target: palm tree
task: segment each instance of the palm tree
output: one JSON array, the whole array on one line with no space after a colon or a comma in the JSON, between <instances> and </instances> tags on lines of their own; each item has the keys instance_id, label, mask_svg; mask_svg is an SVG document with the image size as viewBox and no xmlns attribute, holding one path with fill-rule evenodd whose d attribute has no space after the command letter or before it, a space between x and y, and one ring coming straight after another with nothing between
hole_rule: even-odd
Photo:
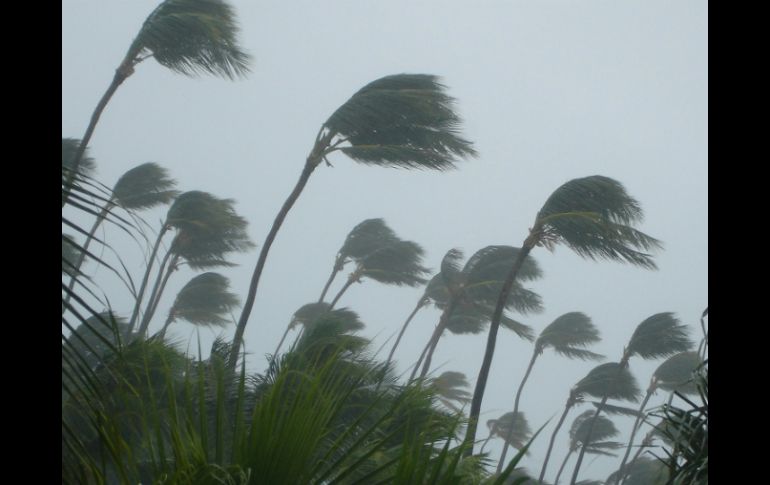
<instances>
[{"instance_id":1,"label":"palm tree","mask_svg":"<svg viewBox=\"0 0 770 485\"><path fill-rule=\"evenodd\" d=\"M338 324L341 332L349 333L363 329L364 325L360 320L357 313L346 308L332 309L329 303L322 302L317 302L304 305L297 310L293 315L273 355L273 359L275 359L289 331L300 325L304 330L311 327L324 316L327 316Z\"/></svg>"},{"instance_id":2,"label":"palm tree","mask_svg":"<svg viewBox=\"0 0 770 485\"><path fill-rule=\"evenodd\" d=\"M470 387L466 377L463 373L453 371L446 371L437 377L430 380L429 385L434 391L436 396L441 403L450 409L456 412L460 412L460 406L467 404L470 400L470 393L463 388Z\"/></svg>"},{"instance_id":3,"label":"palm tree","mask_svg":"<svg viewBox=\"0 0 770 485\"><path fill-rule=\"evenodd\" d=\"M497 419L488 420L486 424L489 430L489 435L482 446L480 453L483 453L483 450L489 440L494 437L499 437L503 439L504 443L503 448L510 446L519 449L523 448L531 438L531 430L524 414L520 412L506 412Z\"/></svg>"},{"instance_id":4,"label":"palm tree","mask_svg":"<svg viewBox=\"0 0 770 485\"><path fill-rule=\"evenodd\" d=\"M462 252L455 249L448 251L442 261L440 272L429 285L431 298L438 307L443 310L440 320L428 344L424 364L420 376L424 377L430 367L433 353L444 331L448 326L456 312L465 316L466 324L475 321L478 330L489 321L491 314L491 304L496 298L503 283L506 268L514 261L519 253L519 249L509 246L494 245L485 247L478 251L460 268ZM503 305L524 314L542 311L542 305L539 295L517 284ZM528 258L522 269L522 280L530 281L540 277L542 272L534 259ZM534 337L530 328L507 318L508 326L521 337L531 341Z\"/></svg>"},{"instance_id":5,"label":"palm tree","mask_svg":"<svg viewBox=\"0 0 770 485\"><path fill-rule=\"evenodd\" d=\"M551 437L548 448L538 481L542 482L545 474L555 438L570 409L583 400L586 395L597 398L608 396L613 399L637 402L640 396L641 392L635 379L626 367L614 362L597 365L583 378L574 385L570 391L564 410ZM590 442L590 433L587 433L585 442Z\"/></svg>"},{"instance_id":6,"label":"palm tree","mask_svg":"<svg viewBox=\"0 0 770 485\"><path fill-rule=\"evenodd\" d=\"M184 320L197 326L212 326L223 327L231 321L225 318L239 303L239 299L237 295L229 291L229 280L222 275L212 272L206 272L194 277L181 289L172 305L160 334L164 336L169 325L173 322L179 320Z\"/></svg>"},{"instance_id":7,"label":"palm tree","mask_svg":"<svg viewBox=\"0 0 770 485\"><path fill-rule=\"evenodd\" d=\"M610 456L617 456L609 451L622 447L622 444L606 440L615 436L619 433L612 421L604 417L599 417L594 426L594 430L592 440L588 445L587 442L588 421L594 412L589 409L575 418L569 432L569 449L567 454L560 467L553 485L557 485L562 472L570 456L581 447L586 447L586 453Z\"/></svg>"},{"instance_id":8,"label":"palm tree","mask_svg":"<svg viewBox=\"0 0 770 485\"><path fill-rule=\"evenodd\" d=\"M629 441L623 458L619 470L623 470L629 457L636 433L640 428L645 408L651 396L657 389L661 389L672 392L677 391L683 394L693 394L698 391L693 379L693 372L703 363L697 351L686 351L671 356L658 367L653 374L645 396L639 408L637 417L634 423Z\"/></svg>"},{"instance_id":9,"label":"palm tree","mask_svg":"<svg viewBox=\"0 0 770 485\"><path fill-rule=\"evenodd\" d=\"M109 198L103 206L94 223L83 245L83 250L75 263L75 271L79 271L85 259L87 250L96 233L97 229L114 207L120 207L127 211L147 209L152 208L158 205L170 203L179 193L173 189L177 182L169 177L167 171L156 163L148 162L133 168L122 175L116 183ZM70 291L76 282L73 277L69 284ZM69 294L66 301L69 302Z\"/></svg>"},{"instance_id":10,"label":"palm tree","mask_svg":"<svg viewBox=\"0 0 770 485\"><path fill-rule=\"evenodd\" d=\"M281 208L263 244L233 340L233 354L230 361L235 361L255 299L260 278L271 246L287 214L298 198L315 168L332 153L338 151L360 163L390 167L447 170L453 168L461 158L476 155L471 143L458 136L460 119L453 109L453 99L445 93L445 89L436 76L420 74L398 74L381 78L365 86L334 112L320 128L297 184Z\"/></svg>"},{"instance_id":11,"label":"palm tree","mask_svg":"<svg viewBox=\"0 0 770 485\"><path fill-rule=\"evenodd\" d=\"M661 242L634 228L633 224L640 222L644 214L637 201L628 194L622 184L610 178L597 175L570 180L553 192L538 213L526 239L502 286L492 318L484 357L477 381L470 412L466 441L474 443L478 419L495 348L496 340L504 307L511 289L529 253L539 245L552 250L556 244L564 244L581 256L592 260L605 259L627 263L654 270L656 266L651 255L643 252L661 247Z\"/></svg>"},{"instance_id":12,"label":"palm tree","mask_svg":"<svg viewBox=\"0 0 770 485\"><path fill-rule=\"evenodd\" d=\"M332 309L342 296L353 283L360 282L364 278L369 278L384 284L413 287L427 283L423 276L428 274L429 270L421 265L424 252L422 247L411 241L396 240L378 248L357 260L357 267L348 277L347 281L331 302Z\"/></svg>"},{"instance_id":13,"label":"palm tree","mask_svg":"<svg viewBox=\"0 0 770 485\"><path fill-rule=\"evenodd\" d=\"M668 483L669 473L665 463L659 459L639 458L629 463L626 481L627 485L663 485ZM605 483L617 483L620 471L616 471L608 477ZM690 482L680 482L683 483L692 483Z\"/></svg>"},{"instance_id":14,"label":"palm tree","mask_svg":"<svg viewBox=\"0 0 770 485\"><path fill-rule=\"evenodd\" d=\"M525 384L538 357L548 348L552 348L556 353L569 358L575 358L583 360L601 360L603 356L587 350L583 347L600 341L599 332L588 316L580 312L570 312L560 316L542 330L535 343L532 357L519 386L514 400L513 413L518 412L520 398ZM501 472L507 453L507 447L504 447L497 465L497 473Z\"/></svg>"},{"instance_id":15,"label":"palm tree","mask_svg":"<svg viewBox=\"0 0 770 485\"><path fill-rule=\"evenodd\" d=\"M397 236L386 224L383 218L377 218L375 219L367 219L355 226L347 236L343 244L337 253L332 272L327 281L319 298L319 303L323 301L327 292L338 272L349 262L361 259L375 250L392 241L398 240Z\"/></svg>"},{"instance_id":16,"label":"palm tree","mask_svg":"<svg viewBox=\"0 0 770 485\"><path fill-rule=\"evenodd\" d=\"M111 83L94 110L84 136L73 156L72 171L67 180L62 207L69 194L69 186L73 180L100 116L119 86L133 73L137 64L151 57L163 66L183 75L194 76L205 73L231 79L245 75L249 69L250 56L238 46L237 38L238 30L235 14L231 6L225 0L165 0L147 17L116 71Z\"/></svg>"},{"instance_id":17,"label":"palm tree","mask_svg":"<svg viewBox=\"0 0 770 485\"><path fill-rule=\"evenodd\" d=\"M663 312L650 316L637 326L629 342L625 348L620 363L621 367L626 368L631 357L638 356L646 360L670 356L691 349L694 344L688 337L688 327L684 326L671 312ZM575 484L585 451L581 449L571 481L571 485ZM597 417L602 410L609 396L604 396L593 415ZM591 435L591 427L594 421L592 420L589 425L589 439Z\"/></svg>"},{"instance_id":18,"label":"palm tree","mask_svg":"<svg viewBox=\"0 0 770 485\"><path fill-rule=\"evenodd\" d=\"M174 229L176 233L168 251L162 259L154 287L150 295L145 313L140 326L139 335L143 335L146 331L166 282L182 258L192 269L209 269L219 266L233 266L226 259L227 253L245 251L254 247L246 231L247 221L235 212L233 199L221 199L206 192L196 191L188 191L177 197L168 211L150 255L149 261L139 290L130 322L132 329L135 324L151 270L163 237L170 230Z\"/></svg>"}]
</instances>

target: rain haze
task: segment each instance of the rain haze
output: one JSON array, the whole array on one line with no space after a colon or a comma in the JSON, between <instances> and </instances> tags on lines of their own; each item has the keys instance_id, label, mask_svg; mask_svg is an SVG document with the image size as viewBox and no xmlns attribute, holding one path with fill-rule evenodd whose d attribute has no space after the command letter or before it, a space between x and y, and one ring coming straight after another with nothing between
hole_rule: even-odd
<instances>
[{"instance_id":1,"label":"rain haze","mask_svg":"<svg viewBox=\"0 0 770 485\"><path fill-rule=\"evenodd\" d=\"M690 327L692 340L701 340L699 317L708 304L707 1L467 1L297 2L232 1L240 27L240 43L253 58L249 75L234 82L211 76L188 77L172 72L150 59L139 64L106 107L88 147L96 165L95 178L110 187L128 169L150 160L166 167L181 191L200 190L233 200L257 249L229 257L238 266L216 270L229 278L232 290L244 301L259 252L272 222L300 174L322 123L365 84L390 74L413 73L439 75L462 120L461 133L479 153L446 172L364 166L337 152L315 171L272 245L244 337L249 370L263 372L294 311L317 300L347 233L364 219L381 218L401 237L425 248L424 264L435 275L447 250L459 248L466 258L487 245L521 246L549 194L570 179L598 174L618 180L641 205L645 217L638 229L662 241L663 249L655 252L656 271L610 261L584 259L562 244L552 252L539 246L530 253L543 270L543 278L524 284L543 298L543 313L509 316L532 327L536 335L562 313L578 311L589 315L603 339L589 349L617 362L637 324L655 313L672 312ZM159 3L155 1L65 0L62 5L62 137L82 138L92 112L145 18ZM573 385L597 364L544 352L524 388L520 407L534 431L551 418L522 463L535 477L540 470L551 433ZM384 360L402 324L422 296L424 287L390 286L366 279L348 289L337 306L355 310L367 327L359 333L371 339ZM487 438L485 422L512 410L514 395L532 354L532 344L501 328L484 398L477 439ZM466 375L473 393L487 341L485 332L474 335L444 334L435 351L430 372L458 371ZM416 315L395 355L397 370L408 375L438 322L441 311L430 305ZM148 248L109 226L99 232L120 255L135 280L141 277ZM102 268L95 275L118 315L129 315L134 304L128 289ZM567 450L567 430L574 417L591 406L584 404L570 414L556 441L546 477L550 482ZM617 468L617 459L585 457L580 478L603 479ZM157 312L164 316L180 288L196 273L185 266L170 280ZM643 391L660 360L631 359L630 368ZM197 349L196 327L180 322L168 330L183 348ZM201 345L207 349L218 334L232 339L235 324L221 329L200 328ZM140 213L156 232L168 206ZM613 418L626 442L633 419ZM485 448L496 461L504 442L497 437ZM331 297L341 288L350 269L348 265L331 286ZM648 407L663 404L668 393L658 392ZM570 466L560 481L568 483Z\"/></svg>"}]
</instances>

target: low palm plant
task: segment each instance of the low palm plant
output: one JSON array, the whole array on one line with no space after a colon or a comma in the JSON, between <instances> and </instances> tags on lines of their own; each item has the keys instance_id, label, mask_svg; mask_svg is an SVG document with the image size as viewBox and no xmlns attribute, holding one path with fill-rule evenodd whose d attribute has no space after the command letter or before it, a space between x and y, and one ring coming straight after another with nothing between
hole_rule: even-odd
<instances>
[{"instance_id":1,"label":"low palm plant","mask_svg":"<svg viewBox=\"0 0 770 485\"><path fill-rule=\"evenodd\" d=\"M617 456L611 451L622 447L621 443L606 440L618 435L619 432L612 421L604 417L599 417L594 425L593 436L590 442L587 441L588 423L594 412L589 409L576 417L569 431L569 446L568 451L561 465L554 481L554 485L557 485L560 477L570 457L578 450L582 447L586 447L586 453L599 455L612 456Z\"/></svg>"},{"instance_id":2,"label":"low palm plant","mask_svg":"<svg viewBox=\"0 0 770 485\"><path fill-rule=\"evenodd\" d=\"M633 225L642 221L643 213L637 201L628 194L622 184L610 178L597 175L570 180L554 191L537 214L535 221L527 236L502 285L491 321L485 353L479 373L470 412L468 429L466 438L471 444L475 439L477 423L494 353L499 326L508 296L530 252L539 245L553 250L557 244L564 244L581 256L593 260L604 259L628 263L652 270L656 267L651 255L645 252L660 247L660 242L636 229Z\"/></svg>"},{"instance_id":3,"label":"low palm plant","mask_svg":"<svg viewBox=\"0 0 770 485\"><path fill-rule=\"evenodd\" d=\"M420 74L399 74L381 78L366 85L335 111L320 128L298 181L277 215L261 249L233 341L235 359L255 300L260 278L271 246L286 216L298 198L315 169L334 152L340 152L359 163L390 167L413 169L449 170L461 159L475 154L472 144L458 135L460 120L453 107L454 100L445 93L445 89L436 76Z\"/></svg>"},{"instance_id":4,"label":"low palm plant","mask_svg":"<svg viewBox=\"0 0 770 485\"><path fill-rule=\"evenodd\" d=\"M580 312L569 312L557 318L550 324L542 330L535 343L532 357L519 386L514 400L513 413L518 412L520 399L524 386L538 357L547 349L551 348L558 354L570 358L576 358L582 360L600 360L604 357L584 348L589 345L600 341L599 332L588 316ZM505 446L498 461L497 470L499 474L505 461L507 450Z\"/></svg>"}]
</instances>

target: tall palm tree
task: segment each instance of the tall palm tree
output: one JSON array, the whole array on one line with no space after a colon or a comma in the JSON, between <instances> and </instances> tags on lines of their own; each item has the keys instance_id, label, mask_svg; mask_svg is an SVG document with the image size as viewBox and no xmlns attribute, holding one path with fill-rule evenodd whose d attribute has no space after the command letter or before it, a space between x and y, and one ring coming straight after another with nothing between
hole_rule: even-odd
<instances>
[{"instance_id":1,"label":"tall palm tree","mask_svg":"<svg viewBox=\"0 0 770 485\"><path fill-rule=\"evenodd\" d=\"M510 291L520 272L526 258L535 247L540 246L552 249L558 244L564 244L581 256L592 260L605 259L627 263L654 270L656 266L651 255L645 252L661 247L660 242L636 229L633 225L641 221L643 217L642 209L636 200L628 194L622 184L610 178L596 175L568 181L552 193L538 213L517 257L511 266L498 297L489 331L488 339L471 406L466 442L474 443L478 419L495 348L496 340L504 307Z\"/></svg>"},{"instance_id":2,"label":"tall palm tree","mask_svg":"<svg viewBox=\"0 0 770 485\"><path fill-rule=\"evenodd\" d=\"M93 112L87 129L73 156L73 171L65 185L70 186L102 112L120 85L132 74L139 63L151 57L161 65L177 73L189 76L209 74L231 79L245 75L249 70L250 56L239 47L237 40L238 29L234 9L225 0L165 0L147 17L116 71L112 81ZM62 203L63 207L70 191L67 187Z\"/></svg>"},{"instance_id":3,"label":"tall palm tree","mask_svg":"<svg viewBox=\"0 0 770 485\"><path fill-rule=\"evenodd\" d=\"M206 192L198 191L188 191L177 197L169 209L150 254L149 260L138 293L130 322L132 329L136 323L139 310L153 264L164 236L169 230L175 230L176 234L167 252L161 261L154 287L150 295L144 317L141 322L139 334L143 335L147 328L164 286L172 272L176 269L178 261L182 258L192 269L209 269L219 266L233 266L226 259L227 253L245 251L254 247L246 231L247 221L235 212L233 199L221 199Z\"/></svg>"},{"instance_id":4,"label":"tall palm tree","mask_svg":"<svg viewBox=\"0 0 770 485\"><path fill-rule=\"evenodd\" d=\"M605 441L619 434L619 432L612 421L604 417L599 417L594 426L593 436L589 444L587 440L588 422L589 418L593 415L593 411L587 410L575 418L569 432L569 446L568 451L561 465L554 481L554 485L558 485L559 479L566 464L573 453L582 447L586 447L586 453L610 456L617 456L609 450L613 450L623 446L619 442Z\"/></svg>"},{"instance_id":5,"label":"tall palm tree","mask_svg":"<svg viewBox=\"0 0 770 485\"><path fill-rule=\"evenodd\" d=\"M357 264L356 268L348 277L347 281L331 302L332 309L342 296L353 283L361 282L364 277L384 284L413 287L427 283L423 277L429 273L428 269L422 266L422 262L424 251L420 245L411 241L395 240L380 247L356 260Z\"/></svg>"},{"instance_id":6,"label":"tall palm tree","mask_svg":"<svg viewBox=\"0 0 770 485\"><path fill-rule=\"evenodd\" d=\"M430 295L437 307L443 310L439 323L429 341L421 376L424 377L430 367L433 353L443 333L447 328L456 312L469 317L476 317L476 322L486 324L491 315L491 304L496 300L505 277L505 271L517 257L520 249L509 246L494 245L483 248L470 257L461 270L462 252L455 249L449 250L442 261L440 274L435 277ZM539 295L516 284L504 303L506 308L515 310L523 314L542 311L542 305ZM523 265L521 279L527 281L539 278L542 273L534 258L528 258ZM509 327L521 337L530 341L534 339L531 329L525 325L508 319Z\"/></svg>"},{"instance_id":7,"label":"tall palm tree","mask_svg":"<svg viewBox=\"0 0 770 485\"><path fill-rule=\"evenodd\" d=\"M600 340L599 332L588 316L580 312L570 312L560 316L542 330L535 343L532 357L519 386L514 400L513 413L518 412L521 394L537 358L548 348L552 348L556 353L569 358L575 358L583 360L602 360L603 356L590 351L584 348ZM507 453L507 447L504 447L497 465L497 473L501 472Z\"/></svg>"},{"instance_id":8,"label":"tall palm tree","mask_svg":"<svg viewBox=\"0 0 770 485\"><path fill-rule=\"evenodd\" d=\"M641 392L635 379L626 367L617 362L612 362L597 365L583 378L574 385L570 391L564 410L551 437L548 448L538 481L542 482L545 474L555 438L570 409L583 400L585 396L591 396L597 398L608 396L613 399L637 402L640 396ZM590 433L587 433L586 442L590 442Z\"/></svg>"},{"instance_id":9,"label":"tall palm tree","mask_svg":"<svg viewBox=\"0 0 770 485\"><path fill-rule=\"evenodd\" d=\"M326 294L334 279L347 263L353 261L361 259L375 250L392 241L398 240L397 236L386 224L383 218L377 218L364 220L353 228L347 236L343 244L337 253L332 271L323 289L318 301L323 302Z\"/></svg>"},{"instance_id":10,"label":"tall palm tree","mask_svg":"<svg viewBox=\"0 0 770 485\"><path fill-rule=\"evenodd\" d=\"M293 315L286 329L273 354L273 358L276 357L288 334L293 329L300 325L303 330L312 327L318 320L327 315L336 322L341 330L346 333L360 330L364 328L364 324L361 322L357 313L346 308L332 309L329 303L321 302L305 304L297 310Z\"/></svg>"},{"instance_id":11,"label":"tall palm tree","mask_svg":"<svg viewBox=\"0 0 770 485\"><path fill-rule=\"evenodd\" d=\"M164 336L169 325L173 322L179 320L184 320L197 326L212 326L223 327L231 321L225 317L239 304L239 296L229 291L229 279L222 275L214 272L206 272L192 278L180 291L170 309L160 335Z\"/></svg>"},{"instance_id":12,"label":"tall palm tree","mask_svg":"<svg viewBox=\"0 0 770 485\"><path fill-rule=\"evenodd\" d=\"M634 423L627 447L619 468L622 471L625 467L637 432L641 426L645 408L652 394L661 389L672 392L677 391L682 394L693 394L698 391L693 379L693 373L703 361L697 351L686 351L671 356L656 369L651 379L644 398L639 408L637 417Z\"/></svg>"},{"instance_id":13,"label":"tall palm tree","mask_svg":"<svg viewBox=\"0 0 770 485\"><path fill-rule=\"evenodd\" d=\"M75 270L79 271L85 259L87 250L94 237L98 228L114 207L120 207L128 211L147 209L163 204L168 204L178 195L178 191L173 188L177 182L169 177L166 169L153 162L148 162L133 168L122 175L116 183L110 196L98 215L83 245L83 250L75 263ZM75 283L75 278L72 278L68 286L71 291Z\"/></svg>"},{"instance_id":14,"label":"tall palm tree","mask_svg":"<svg viewBox=\"0 0 770 485\"><path fill-rule=\"evenodd\" d=\"M494 437L499 437L503 439L505 449L509 446L519 449L523 448L531 438L531 430L524 414L520 412L506 412L497 419L488 420L486 424L489 430L489 435L482 446L480 453L483 453L483 449L488 441Z\"/></svg>"},{"instance_id":15,"label":"tall palm tree","mask_svg":"<svg viewBox=\"0 0 770 485\"><path fill-rule=\"evenodd\" d=\"M680 352L690 350L694 345L693 341L689 339L688 334L689 329L684 325L670 312L662 312L649 317L639 324L636 328L623 352L620 363L623 368L627 368L630 357L637 356L646 360L670 356ZM571 480L571 485L575 484L585 451L581 449ZM604 396L597 408L594 415L596 418L602 410L609 396ZM589 426L589 439L594 421L591 419Z\"/></svg>"},{"instance_id":16,"label":"tall palm tree","mask_svg":"<svg viewBox=\"0 0 770 485\"><path fill-rule=\"evenodd\" d=\"M321 127L296 185L278 213L261 249L233 341L233 354L230 361L235 361L255 299L260 278L271 246L287 214L298 198L315 168L331 154L338 151L360 163L390 167L447 170L453 168L461 158L476 155L471 143L458 136L460 120L453 107L453 99L445 93L445 89L436 76L420 74L398 74L381 78L365 86L333 113Z\"/></svg>"}]
</instances>

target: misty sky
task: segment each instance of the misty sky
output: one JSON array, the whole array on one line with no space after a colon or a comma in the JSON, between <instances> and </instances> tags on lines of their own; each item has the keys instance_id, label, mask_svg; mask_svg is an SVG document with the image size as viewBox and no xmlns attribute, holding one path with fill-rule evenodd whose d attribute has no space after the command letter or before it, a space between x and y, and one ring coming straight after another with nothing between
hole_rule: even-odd
<instances>
[{"instance_id":1,"label":"misty sky","mask_svg":"<svg viewBox=\"0 0 770 485\"><path fill-rule=\"evenodd\" d=\"M599 328L604 341L591 349L617 361L635 326L652 314L671 310L691 326L694 340L701 338L697 319L708 304L707 3L702 1L401 1L233 1L241 27L241 44L254 58L251 75L234 83L213 77L189 78L171 72L149 59L119 89L102 117L90 145L99 180L111 187L122 173L141 163L155 161L167 168L183 190L203 190L235 200L253 239L260 247L279 208L294 185L321 124L360 87L382 76L401 73L438 74L456 100L466 138L473 141L480 155L445 173L361 166L335 152L331 168L321 164L286 221L270 253L245 337L251 369L262 370L295 309L317 299L345 235L361 220L382 216L400 237L418 242L427 250L426 265L436 270L446 250L460 247L467 256L492 243L520 246L547 196L567 180L596 174L617 178L642 205L646 218L640 229L664 242L664 250L657 254L658 272L615 263L586 261L561 246L553 254L539 247L531 253L544 270L544 278L527 286L542 295L546 312L530 316L512 315L538 331L566 311L585 311ZM65 0L62 5L62 136L81 138L93 109L155 1ZM388 352L393 337L422 294L422 288L395 288L368 281L352 287L339 303L358 312L367 326L363 333ZM571 386L596 364L567 360L546 351L532 373L520 403L533 430L561 412ZM482 410L482 423L509 411L533 347L502 328ZM487 337L445 335L435 352L432 369L463 371L474 386ZM403 372L417 359L440 315L434 307L418 314L395 356ZM143 248L119 231L107 230L105 236L125 260L135 279L141 277ZM221 271L244 298L259 250L232 257L240 266ZM130 294L103 268L96 275L119 315L130 314ZM580 477L604 479L618 461L586 457ZM537 439L523 465L538 474L553 424ZM566 429L586 405L571 412L559 437L546 479L551 480L566 450ZM157 312L163 318L176 293L194 273L184 269L173 277ZM660 361L646 362L631 360L631 368L643 390ZM197 346L192 327L175 323L171 333L185 346ZM142 215L156 231L166 207ZM200 335L206 346L219 331L204 329ZM615 419L626 441L631 421ZM501 448L499 439L488 447L496 459ZM658 404L667 397L660 392L651 403ZM330 291L335 292L345 280L341 276ZM477 438L487 437L483 423ZM231 339L234 325L223 331Z\"/></svg>"}]
</instances>

